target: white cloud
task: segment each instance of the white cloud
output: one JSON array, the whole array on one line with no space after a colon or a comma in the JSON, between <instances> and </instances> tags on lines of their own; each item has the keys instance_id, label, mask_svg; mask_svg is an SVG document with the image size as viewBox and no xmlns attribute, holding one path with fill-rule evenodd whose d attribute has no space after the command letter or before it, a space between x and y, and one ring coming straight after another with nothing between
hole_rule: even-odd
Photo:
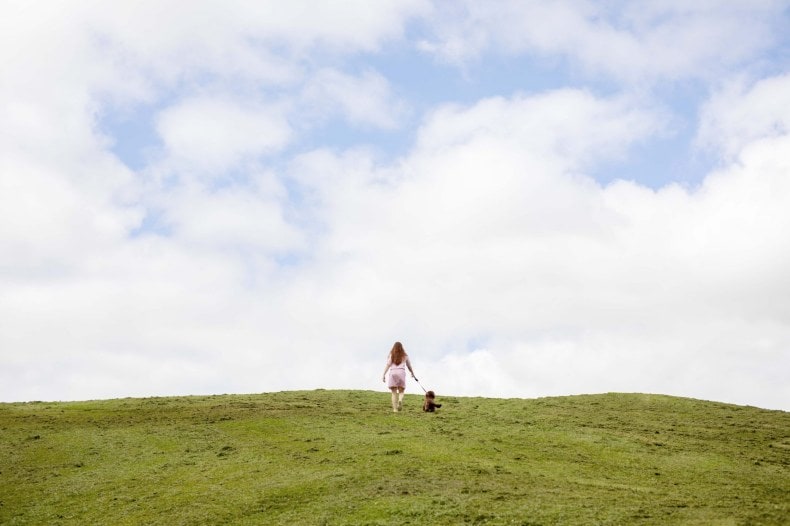
<instances>
[{"instance_id":1,"label":"white cloud","mask_svg":"<svg viewBox=\"0 0 790 526\"><path fill-rule=\"evenodd\" d=\"M130 204L135 198L133 175L112 156L102 152L90 150L81 140L70 142L67 138L66 145L55 142L50 150L48 143L41 150L31 149L29 144L18 145L11 141L0 147L0 263L0 279L45 279L52 275L67 275L89 254L102 250L124 236L142 218L142 210Z\"/></svg>"},{"instance_id":2,"label":"white cloud","mask_svg":"<svg viewBox=\"0 0 790 526\"><path fill-rule=\"evenodd\" d=\"M626 151L632 143L661 130L664 118L653 110L647 112L635 108L635 102L622 98L600 100L584 90L564 89L530 96L517 95L511 99L500 97L482 100L469 109L448 106L438 109L419 132L418 146L426 150L445 149L491 139L508 144L519 150L549 154L569 168L578 168L591 162L618 156ZM590 126L593 122L596 126L593 133Z\"/></svg>"},{"instance_id":3,"label":"white cloud","mask_svg":"<svg viewBox=\"0 0 790 526\"><path fill-rule=\"evenodd\" d=\"M328 117L337 114L345 118L351 123L357 125L365 125L387 129L395 128L402 122L406 106L395 97L387 80L382 75L369 70L358 76L348 75L335 70L324 69L315 73L305 87L302 98L304 103L319 117Z\"/></svg>"},{"instance_id":4,"label":"white cloud","mask_svg":"<svg viewBox=\"0 0 790 526\"><path fill-rule=\"evenodd\" d=\"M781 28L775 21L785 8L784 2L730 2L725 5L717 2L686 3L658 1L623 5L577 0L546 3L502 0L497 2L466 2L456 6L451 12L431 20L435 35L420 44L422 49L450 62L462 64L479 58L486 52L513 54L529 53L541 56L564 56L591 73L603 73L618 79L641 82L665 78L706 77L747 61L781 34ZM738 35L738 46L731 45L733 35Z\"/></svg>"},{"instance_id":5,"label":"white cloud","mask_svg":"<svg viewBox=\"0 0 790 526\"><path fill-rule=\"evenodd\" d=\"M277 151L286 145L292 133L281 108L261 106L256 104L242 104L219 97L199 97L186 100L164 110L157 118L157 129L164 142L167 154L174 163L184 163L192 169L204 170L209 173L223 172L241 161Z\"/></svg>"},{"instance_id":6,"label":"white cloud","mask_svg":"<svg viewBox=\"0 0 790 526\"><path fill-rule=\"evenodd\" d=\"M786 74L759 80L751 86L746 86L744 81L732 82L714 96L702 109L701 123L697 140L700 145L720 151L726 158L731 159L750 143L761 138L780 136L790 132L790 74Z\"/></svg>"},{"instance_id":7,"label":"white cloud","mask_svg":"<svg viewBox=\"0 0 790 526\"><path fill-rule=\"evenodd\" d=\"M71 9L80 23L85 24L91 36L108 51L105 56L132 73L153 75L155 79L171 83L196 75L211 73L221 77L277 83L292 83L301 77L300 60L317 46L324 52L343 53L377 50L384 42L401 37L406 19L427 11L427 3L423 0L368 2L361 1L345 2L341 5L323 4L301 0L285 3L275 1L253 2L239 0L218 4L208 1L192 2L187 12L179 1L165 1L154 4L121 3L110 8L99 8L89 3L82 9Z\"/></svg>"},{"instance_id":8,"label":"white cloud","mask_svg":"<svg viewBox=\"0 0 790 526\"><path fill-rule=\"evenodd\" d=\"M304 249L304 237L301 231L287 222L282 204L285 192L275 181L263 188L237 185L213 190L200 186L190 185L167 194L158 200L164 216L162 220L173 230L171 236L182 242L215 250L241 250L268 255Z\"/></svg>"}]
</instances>

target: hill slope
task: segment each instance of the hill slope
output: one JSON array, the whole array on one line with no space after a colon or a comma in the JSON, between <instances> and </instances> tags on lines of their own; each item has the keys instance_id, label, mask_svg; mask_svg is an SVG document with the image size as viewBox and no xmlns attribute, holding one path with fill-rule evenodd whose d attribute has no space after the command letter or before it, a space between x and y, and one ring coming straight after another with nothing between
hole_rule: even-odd
<instances>
[{"instance_id":1,"label":"hill slope","mask_svg":"<svg viewBox=\"0 0 790 526\"><path fill-rule=\"evenodd\" d=\"M790 413L663 396L613 394L536 399L439 398L445 406L434 415L420 412L421 396L407 395L403 413L389 413L389 393L320 390L256 395L138 399L67 403L0 404L0 524L629 524L633 523L726 524L787 524L790 520Z\"/></svg>"}]
</instances>

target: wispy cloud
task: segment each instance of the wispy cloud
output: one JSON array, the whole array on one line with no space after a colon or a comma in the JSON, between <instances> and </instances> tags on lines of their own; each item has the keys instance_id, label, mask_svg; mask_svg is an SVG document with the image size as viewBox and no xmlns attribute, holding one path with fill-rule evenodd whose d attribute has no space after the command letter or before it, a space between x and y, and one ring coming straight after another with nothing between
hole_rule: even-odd
<instances>
[{"instance_id":1,"label":"wispy cloud","mask_svg":"<svg viewBox=\"0 0 790 526\"><path fill-rule=\"evenodd\" d=\"M708 2L685 3L679 2L604 3L581 0L571 0L549 3L502 0L482 3L470 1L454 3L442 16L431 19L433 33L419 43L421 49L449 62L459 64L477 60L489 53L512 55L528 53L546 57L559 57L568 60L590 74L603 74L630 82L707 77L725 72L731 67L747 63L782 37L782 23L776 18L785 7L784 2L731 2L726 5ZM738 46L730 45L734 35L738 35Z\"/></svg>"},{"instance_id":2,"label":"wispy cloud","mask_svg":"<svg viewBox=\"0 0 790 526\"><path fill-rule=\"evenodd\" d=\"M387 128L398 128L408 105L398 101L386 79L380 74L373 71L368 71L359 76L354 76L330 69L323 69L316 72L305 85L300 102L308 106L308 112L314 112L317 118L327 118L338 115L354 125Z\"/></svg>"}]
</instances>

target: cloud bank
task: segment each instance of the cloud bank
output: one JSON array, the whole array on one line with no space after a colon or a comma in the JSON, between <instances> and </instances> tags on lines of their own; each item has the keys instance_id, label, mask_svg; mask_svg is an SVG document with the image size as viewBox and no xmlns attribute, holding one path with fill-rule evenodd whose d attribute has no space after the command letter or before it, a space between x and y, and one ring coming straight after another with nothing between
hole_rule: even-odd
<instances>
[{"instance_id":1,"label":"cloud bank","mask_svg":"<svg viewBox=\"0 0 790 526\"><path fill-rule=\"evenodd\" d=\"M403 340L422 383L443 394L528 397L611 391L656 392L790 410L790 353L790 104L786 38L775 30L788 15L784 2L686 7L670 2L652 2L643 10L604 8L589 2L457 4L402 2L353 4L326 12L312 3L197 5L187 16L173 3L125 4L109 9L85 2L47 9L12 2L3 7L0 100L0 396L0 400L71 399L327 388L383 389L379 374L392 341ZM610 179L599 175L637 155L666 155L650 146L678 134L678 123L690 123L688 143L670 155L706 155L712 160L697 182L644 183L638 174ZM553 87L487 92L470 100L453 96L452 85L473 82L479 64L490 58L558 74ZM447 90L444 100L419 99L394 68L405 61L415 69L414 87L426 81L417 74L429 67ZM727 45L736 20L742 46ZM129 145L142 144L134 160L122 152ZM695 93L679 101L676 91Z\"/></svg>"}]
</instances>

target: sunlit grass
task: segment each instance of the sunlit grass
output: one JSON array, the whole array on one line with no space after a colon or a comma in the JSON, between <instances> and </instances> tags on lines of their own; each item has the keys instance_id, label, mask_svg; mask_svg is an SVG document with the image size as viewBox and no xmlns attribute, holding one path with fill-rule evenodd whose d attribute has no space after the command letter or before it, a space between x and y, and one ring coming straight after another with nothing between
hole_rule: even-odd
<instances>
[{"instance_id":1,"label":"sunlit grass","mask_svg":"<svg viewBox=\"0 0 790 526\"><path fill-rule=\"evenodd\" d=\"M661 396L612 394L526 400L440 397L444 407L435 414L422 413L420 396L407 395L405 411L396 415L389 411L389 392L319 391L252 395L139 399L70 403L0 404L0 524L372 524L788 524L790 514L790 413Z\"/></svg>"}]
</instances>

